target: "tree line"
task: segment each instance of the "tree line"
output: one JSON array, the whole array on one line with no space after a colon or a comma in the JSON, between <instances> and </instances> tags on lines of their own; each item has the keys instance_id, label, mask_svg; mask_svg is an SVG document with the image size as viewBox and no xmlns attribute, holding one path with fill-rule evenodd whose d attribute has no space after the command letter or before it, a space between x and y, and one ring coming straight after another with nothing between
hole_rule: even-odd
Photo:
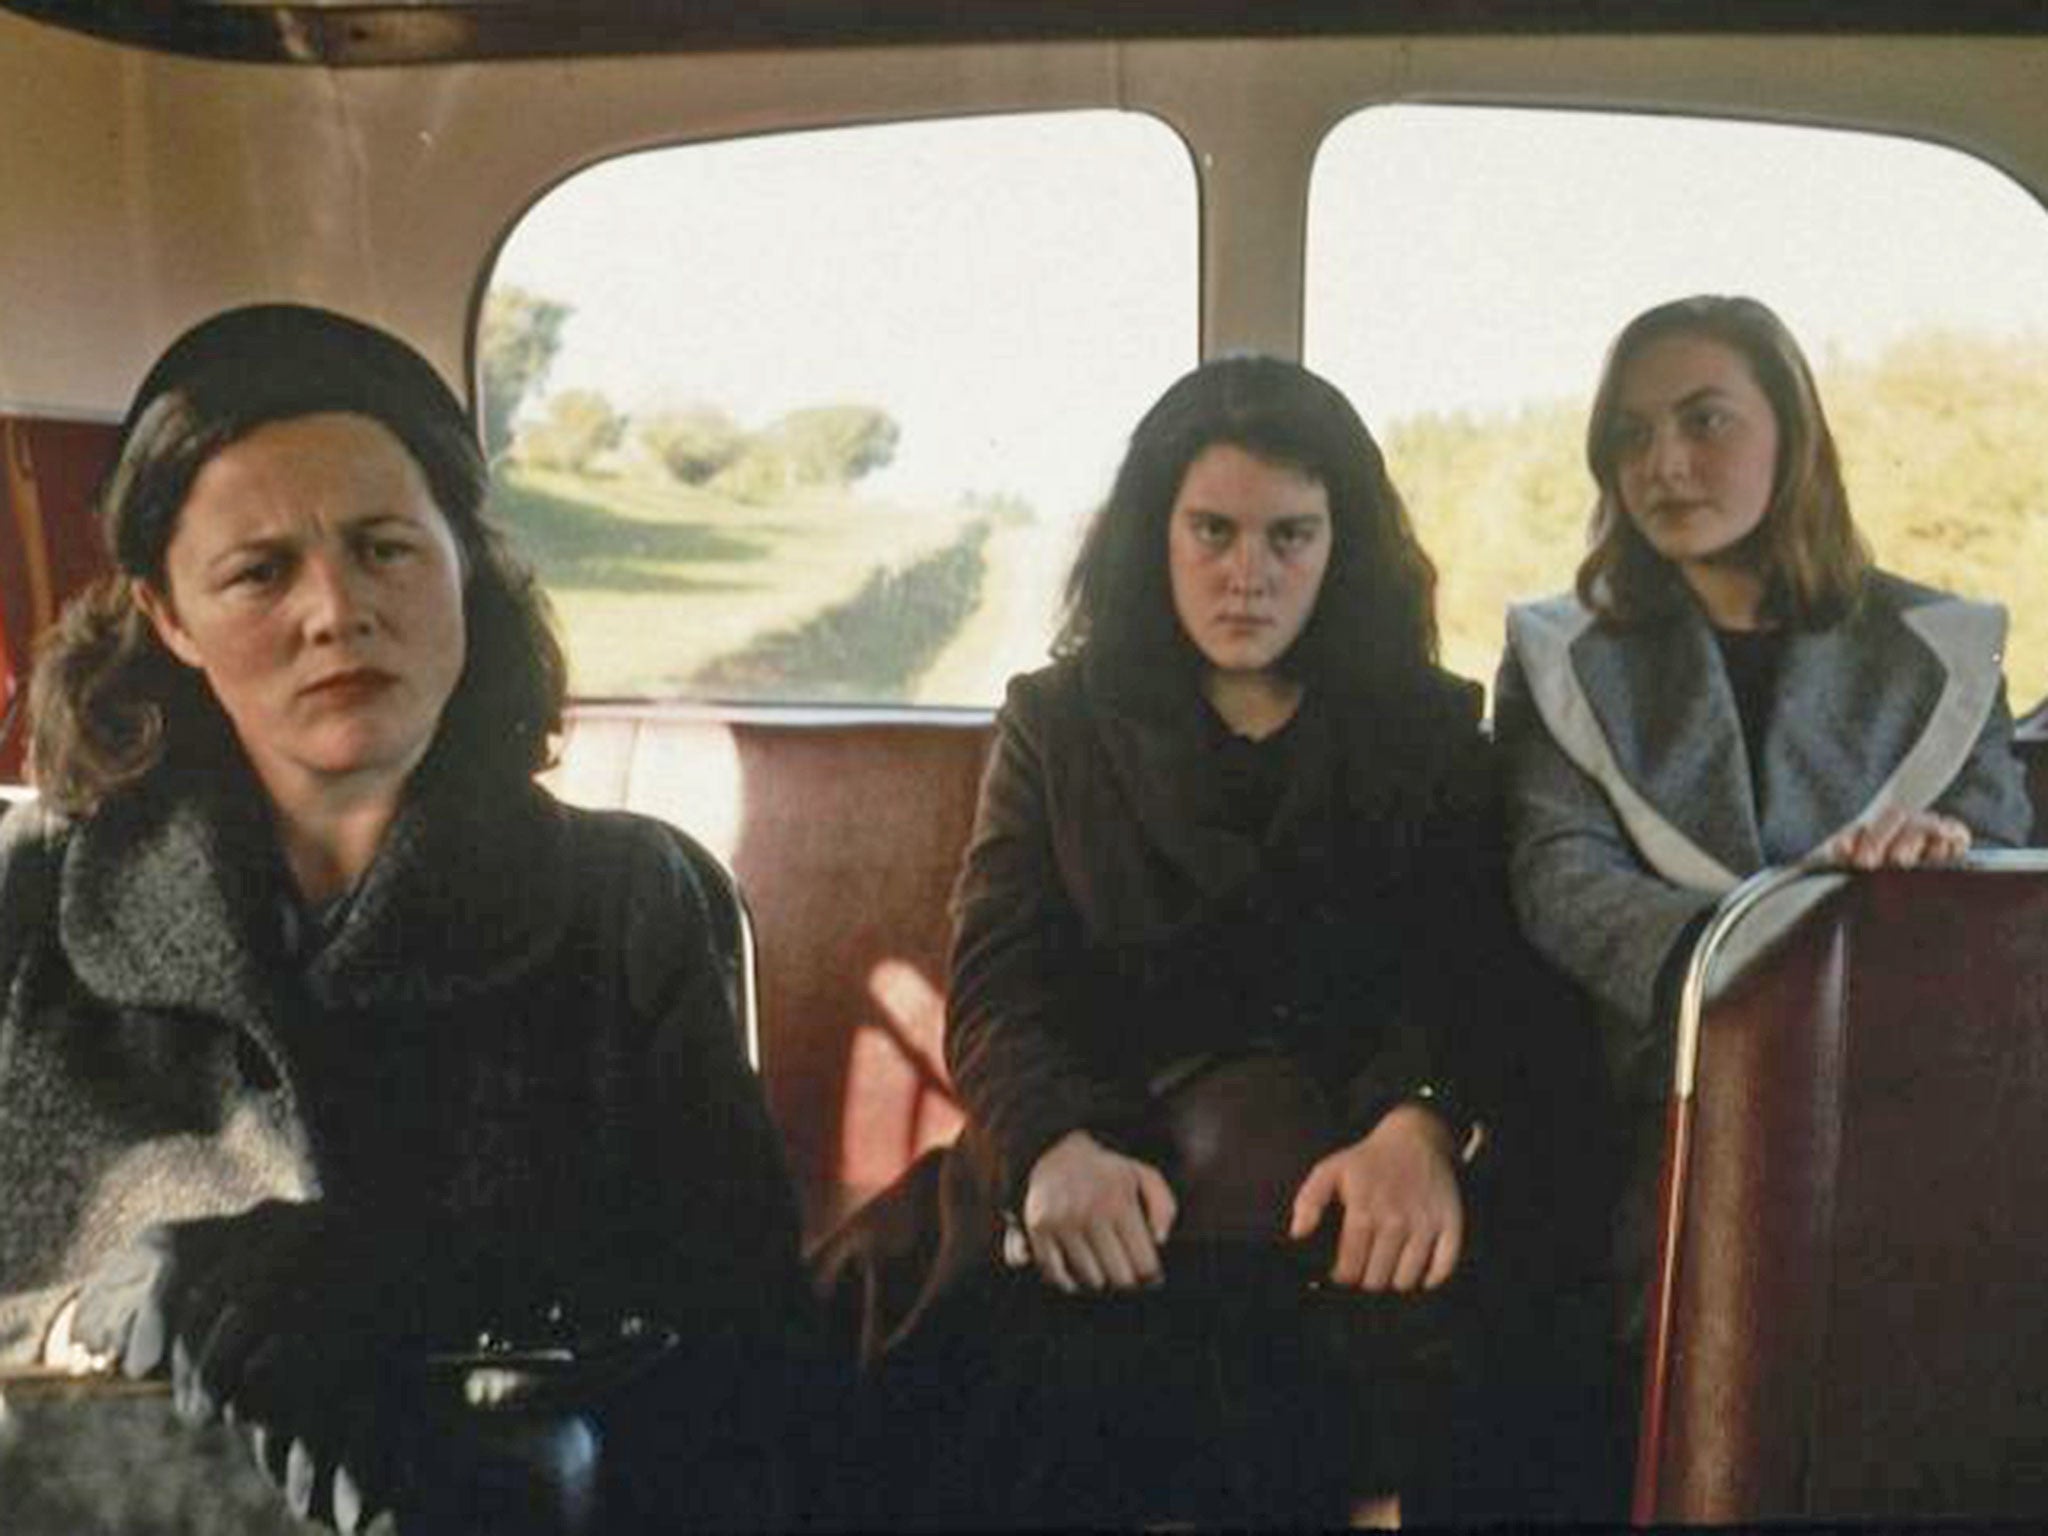
<instances>
[{"instance_id":1,"label":"tree line","mask_svg":"<svg viewBox=\"0 0 2048 1536\"><path fill-rule=\"evenodd\" d=\"M901 430L889 413L866 403L827 404L791 410L760 429L747 429L721 408L709 404L628 414L595 389L569 389L546 395L539 414L526 412L529 401L541 395L573 309L562 302L510 286L493 288L487 296L480 339L485 447L492 459L578 474L588 473L633 435L647 457L680 484L748 503L769 503L802 486L844 486L892 462Z\"/></svg>"},{"instance_id":2,"label":"tree line","mask_svg":"<svg viewBox=\"0 0 2048 1536\"><path fill-rule=\"evenodd\" d=\"M2048 422L2048 337L2004 339L1930 328L1904 336L1867 359L1823 358L1817 368L1820 391L1841 455L1853 516L1883 566L1917 580L2014 605L2008 668L2024 701L2048 684L2048 608L2027 602L2033 573L2048 569L2048 455L2041 450L2042 422ZM1495 412L1426 414L1392 423L1384 438L1389 465L1426 547L1439 562L1446 659L1485 676L1502 643L1501 618L1507 603L1568 588L1584 545L1595 489L1584 459L1585 399L1558 399Z\"/></svg>"},{"instance_id":3,"label":"tree line","mask_svg":"<svg viewBox=\"0 0 2048 1536\"><path fill-rule=\"evenodd\" d=\"M2048 419L2048 337L1996 338L1942 328L1907 334L1870 358L1825 357L1818 369L1821 392L1840 448L1855 517L1882 564L1911 577L1972 595L2017 597L2016 575L2048 569L2048 455L2040 450L2040 424ZM1499 653L1502 613L1510 602L1567 588L1582 550L1594 491L1583 457L1584 400L1555 398L1500 411L1421 414L1389 424L1386 455L1424 541L1441 565L1440 608L1448 663L1483 676ZM572 306L515 287L497 287L487 298L480 342L486 446L494 459L584 474L631 438L674 482L740 501L767 504L804 485L845 485L891 462L901 431L886 411L864 404L815 405L751 430L710 404L629 415L596 391L572 389L541 397ZM2025 698L2048 682L2048 606L2016 605L2008 664Z\"/></svg>"}]
</instances>

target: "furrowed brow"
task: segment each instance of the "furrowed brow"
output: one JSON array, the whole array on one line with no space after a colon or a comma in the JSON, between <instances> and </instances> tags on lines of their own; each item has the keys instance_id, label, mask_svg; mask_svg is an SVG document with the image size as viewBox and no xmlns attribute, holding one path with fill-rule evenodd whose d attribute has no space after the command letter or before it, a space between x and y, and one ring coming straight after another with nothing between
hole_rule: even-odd
<instances>
[{"instance_id":1,"label":"furrowed brow","mask_svg":"<svg viewBox=\"0 0 2048 1536\"><path fill-rule=\"evenodd\" d=\"M282 535L256 535L235 541L207 559L204 569L214 571L251 558L273 557L289 550L292 541Z\"/></svg>"}]
</instances>

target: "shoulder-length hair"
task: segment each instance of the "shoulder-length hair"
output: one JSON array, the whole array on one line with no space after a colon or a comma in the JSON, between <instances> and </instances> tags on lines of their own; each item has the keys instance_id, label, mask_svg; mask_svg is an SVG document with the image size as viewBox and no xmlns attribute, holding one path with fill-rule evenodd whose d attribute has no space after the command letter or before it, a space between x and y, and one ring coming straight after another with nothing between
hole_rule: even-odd
<instances>
[{"instance_id":1,"label":"shoulder-length hair","mask_svg":"<svg viewBox=\"0 0 2048 1536\"><path fill-rule=\"evenodd\" d=\"M547 763L566 693L566 667L542 593L484 514L489 473L464 410L430 363L384 330L307 305L269 304L231 310L199 324L172 345L145 378L123 424L120 452L98 495L98 514L117 570L69 605L37 658L30 694L30 772L43 796L66 813L88 816L113 795L160 770L211 763L233 745L232 729L202 678L166 652L135 598L138 584L164 587L166 551L194 480L211 457L267 423L331 412L362 414L390 429L417 463L463 557L466 664L444 710L431 753L458 762L471 783L522 781Z\"/></svg>"},{"instance_id":2,"label":"shoulder-length hair","mask_svg":"<svg viewBox=\"0 0 2048 1536\"><path fill-rule=\"evenodd\" d=\"M1860 595L1872 559L1851 518L1836 448L1806 358L1777 314L1749 297L1702 295L1666 302L1639 315L1624 328L1609 349L1588 423L1585 456L1599 491L1591 527L1591 548L1578 569L1575 586L1582 603L1609 622L1632 623L1668 613L1684 599L1684 586L1669 562L1655 552L1627 514L1618 486L1618 413L1621 376L1651 343L1675 335L1697 336L1726 346L1743 358L1776 417L1778 443L1772 495L1764 516L1737 551L1763 579L1762 613L1776 621L1804 628L1824 628L1847 614Z\"/></svg>"},{"instance_id":3,"label":"shoulder-length hair","mask_svg":"<svg viewBox=\"0 0 2048 1536\"><path fill-rule=\"evenodd\" d=\"M1173 384L1137 425L1108 499L1092 520L1066 584L1064 617L1053 650L1061 656L1086 652L1091 667L1120 682L1194 670L1198 654L1174 614L1168 566L1168 521L1189 466L1206 448L1226 444L1310 477L1324 487L1331 511L1331 558L1310 620L1279 664L1290 675L1320 686L1349 682L1380 693L1399 689L1436 660L1435 570L1415 537L1378 445L1354 408L1338 389L1301 366L1272 357L1236 355L1205 363Z\"/></svg>"}]
</instances>

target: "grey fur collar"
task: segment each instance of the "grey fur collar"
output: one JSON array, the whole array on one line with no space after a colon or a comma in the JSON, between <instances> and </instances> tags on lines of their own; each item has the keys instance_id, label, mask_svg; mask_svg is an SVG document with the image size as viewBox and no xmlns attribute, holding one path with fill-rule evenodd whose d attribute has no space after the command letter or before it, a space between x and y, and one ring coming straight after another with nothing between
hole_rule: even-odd
<instances>
[{"instance_id":1,"label":"grey fur collar","mask_svg":"<svg viewBox=\"0 0 2048 1536\"><path fill-rule=\"evenodd\" d=\"M277 918L285 878L261 795L243 770L207 778L154 784L110 804L74 829L62 871L59 914L61 941L81 982L116 1005L207 1012L238 1022L265 1040L280 1011ZM469 792L430 767L422 769L338 932L307 969L302 983L314 1002L327 1007L437 1006L513 980L549 955L568 918L561 813L542 792L528 785L510 796Z\"/></svg>"}]
</instances>

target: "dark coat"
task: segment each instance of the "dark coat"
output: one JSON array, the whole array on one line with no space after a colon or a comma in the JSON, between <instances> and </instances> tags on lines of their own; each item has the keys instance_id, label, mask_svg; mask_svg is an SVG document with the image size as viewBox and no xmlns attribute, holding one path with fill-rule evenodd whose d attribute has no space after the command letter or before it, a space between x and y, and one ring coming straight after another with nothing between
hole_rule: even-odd
<instances>
[{"instance_id":1,"label":"dark coat","mask_svg":"<svg viewBox=\"0 0 2048 1536\"><path fill-rule=\"evenodd\" d=\"M1434 1094L1457 1121L1484 1109L1487 1045L1500 959L1515 947L1498 862L1498 828L1476 686L1432 671L1407 698L1369 710L1315 699L1296 721L1298 766L1264 839L1228 830L1203 701L1188 685L1117 689L1075 659L1012 680L983 782L977 823L956 892L946 1057L969 1120L958 1147L932 1155L818 1250L817 1283L867 1359L901 1344L966 1277L990 1269L999 1211L1014 1210L1038 1154L1076 1127L1148 1158L1161 1156L1146 1084L1161 1069L1193 1056L1257 1044L1281 1047L1309 1065L1349 1133L1361 1135L1401 1099Z\"/></svg>"},{"instance_id":2,"label":"dark coat","mask_svg":"<svg viewBox=\"0 0 2048 1536\"><path fill-rule=\"evenodd\" d=\"M283 958L284 873L258 790L244 773L176 787L163 776L73 825L32 804L9 812L0 831L0 1360L34 1359L54 1311L100 1258L151 1221L238 1210L263 1197L322 1198L485 1243L512 1298L561 1297L577 1312L633 1306L671 1317L726 1305L773 1306L798 1294L794 1199L706 937L705 898L671 832L651 819L567 809L532 785L492 794L425 767L336 934L303 966Z\"/></svg>"},{"instance_id":3,"label":"dark coat","mask_svg":"<svg viewBox=\"0 0 2048 1536\"><path fill-rule=\"evenodd\" d=\"M1118 688L1077 660L1013 680L983 785L977 823L954 899L955 927L946 1057L970 1120L986 1134L994 1192L1012 1206L1039 1154L1071 1130L1085 1128L1113 1143L1145 1147L1149 1080L1186 1057L1269 1042L1306 1061L1354 1135L1362 1135L1396 1102L1425 1090L1454 1099L1460 1053L1487 1021L1467 943L1492 866L1490 797L1476 686L1432 672L1409 698L1375 712L1312 696L1296 723L1296 770L1263 837L1232 830L1202 702L1193 690Z\"/></svg>"}]
</instances>

